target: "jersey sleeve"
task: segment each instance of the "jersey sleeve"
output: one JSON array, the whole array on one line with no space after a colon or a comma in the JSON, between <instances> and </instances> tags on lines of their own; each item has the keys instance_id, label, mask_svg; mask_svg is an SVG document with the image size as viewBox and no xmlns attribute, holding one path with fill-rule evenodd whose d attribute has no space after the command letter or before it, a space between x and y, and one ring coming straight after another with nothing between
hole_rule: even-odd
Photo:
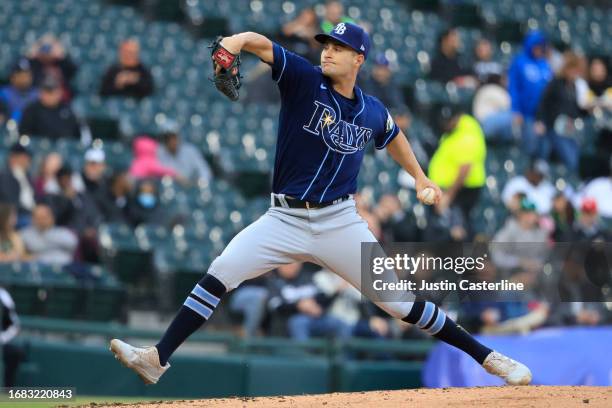
<instances>
[{"instance_id":1,"label":"jersey sleeve","mask_svg":"<svg viewBox=\"0 0 612 408\"><path fill-rule=\"evenodd\" d=\"M384 148L396 137L399 132L399 127L395 123L391 115L387 109L383 108L384 118L384 124L382 128L383 130L379 132L375 139L375 145L376 149L380 150Z\"/></svg>"},{"instance_id":2,"label":"jersey sleeve","mask_svg":"<svg viewBox=\"0 0 612 408\"><path fill-rule=\"evenodd\" d=\"M277 83L281 93L281 98L293 97L291 96L302 94L308 89L313 89L319 73L316 69L309 61L277 44L273 42L273 57L274 61L271 65L272 69L272 79Z\"/></svg>"}]
</instances>

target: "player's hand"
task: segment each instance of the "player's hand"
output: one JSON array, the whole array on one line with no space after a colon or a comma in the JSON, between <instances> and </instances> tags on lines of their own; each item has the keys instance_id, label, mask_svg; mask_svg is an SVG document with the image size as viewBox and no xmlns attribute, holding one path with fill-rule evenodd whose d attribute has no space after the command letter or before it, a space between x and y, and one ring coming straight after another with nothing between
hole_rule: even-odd
<instances>
[{"instance_id":1,"label":"player's hand","mask_svg":"<svg viewBox=\"0 0 612 408\"><path fill-rule=\"evenodd\" d=\"M231 53L236 55L240 54L241 49L242 45L241 46L241 41L234 36L224 37L221 41L220 45L224 48ZM222 71L222 67L219 65L217 65L215 69L215 75Z\"/></svg>"},{"instance_id":2,"label":"player's hand","mask_svg":"<svg viewBox=\"0 0 612 408\"><path fill-rule=\"evenodd\" d=\"M417 198L420 201L425 204L423 194L423 190L429 187L434 190L435 194L434 204L438 204L442 196L442 192L440 188L434 183L424 175L415 180L416 184Z\"/></svg>"}]
</instances>

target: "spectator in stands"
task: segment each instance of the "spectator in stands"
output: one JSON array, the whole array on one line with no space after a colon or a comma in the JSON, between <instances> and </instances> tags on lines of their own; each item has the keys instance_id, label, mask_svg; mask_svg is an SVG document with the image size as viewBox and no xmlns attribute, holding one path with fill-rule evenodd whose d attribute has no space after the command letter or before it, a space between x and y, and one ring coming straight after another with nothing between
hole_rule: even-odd
<instances>
[{"instance_id":1,"label":"spectator in stands","mask_svg":"<svg viewBox=\"0 0 612 408\"><path fill-rule=\"evenodd\" d=\"M243 84L246 89L243 100L246 103L257 105L274 105L280 103L280 94L278 89L274 87L270 88L269 84L272 69L269 64L260 61L255 67L250 70L245 76Z\"/></svg>"},{"instance_id":2,"label":"spectator in stands","mask_svg":"<svg viewBox=\"0 0 612 408\"><path fill-rule=\"evenodd\" d=\"M387 316L382 317L378 315L376 309L380 310L369 302L364 302L360 292L346 281L336 274L326 269L322 269L314 273L313 280L319 291L332 300L328 308L328 315L339 320L350 329L352 335L360 337L375 338L388 338L392 336L391 327L391 319Z\"/></svg>"},{"instance_id":3,"label":"spectator in stands","mask_svg":"<svg viewBox=\"0 0 612 408\"><path fill-rule=\"evenodd\" d=\"M175 170L167 166L162 165L158 158L158 143L153 139L146 136L140 136L135 139L133 145L134 157L129 170L131 176L138 179L145 178L157 178L167 176L175 177L179 175Z\"/></svg>"},{"instance_id":4,"label":"spectator in stands","mask_svg":"<svg viewBox=\"0 0 612 408\"><path fill-rule=\"evenodd\" d=\"M38 99L38 91L33 85L33 80L30 62L25 58L20 58L13 68L10 77L10 84L5 86L0 89L0 102L5 106L9 118L19 122L21 118L24 108L29 104Z\"/></svg>"},{"instance_id":5,"label":"spectator in stands","mask_svg":"<svg viewBox=\"0 0 612 408\"><path fill-rule=\"evenodd\" d=\"M476 119L464 113L458 107L448 106L443 108L441 114L442 128L444 133L441 137L438 148L434 153L429 164L429 178L443 189L444 193L436 208L439 214L444 213L450 206L455 205L461 209L464 219L469 222L471 210L478 200L481 190L485 183L486 175L485 165L486 147L484 135Z\"/></svg>"},{"instance_id":6,"label":"spectator in stands","mask_svg":"<svg viewBox=\"0 0 612 408\"><path fill-rule=\"evenodd\" d=\"M57 178L58 171L64 166L64 161L61 155L56 152L51 152L45 156L40 166L38 177L34 181L34 186L37 199L49 194L60 194L61 188ZM83 188L82 181L77 173L73 173L71 176L71 180L74 187L78 192L82 192Z\"/></svg>"},{"instance_id":7,"label":"spectator in stands","mask_svg":"<svg viewBox=\"0 0 612 408\"><path fill-rule=\"evenodd\" d=\"M597 203L593 198L587 197L582 200L582 203L580 209L580 214L574 227L575 239L579 241L588 241L609 242L611 237L609 232L601 224L598 212Z\"/></svg>"},{"instance_id":8,"label":"spectator in stands","mask_svg":"<svg viewBox=\"0 0 612 408\"><path fill-rule=\"evenodd\" d=\"M45 80L49 77L55 78L59 85L61 98L63 101L67 102L72 98L74 93L71 87L71 82L76 73L78 68L68 55L63 45L56 37L51 34L46 34L37 41L30 50L29 58L32 68L34 83L35 86L40 88Z\"/></svg>"},{"instance_id":9,"label":"spectator in stands","mask_svg":"<svg viewBox=\"0 0 612 408\"><path fill-rule=\"evenodd\" d=\"M338 319L329 315L326 311L331 299L319 290L312 280L312 275L302 271L302 263L295 263L280 266L270 281L270 298L268 304L269 309L275 318L285 322L287 331L290 337L296 340L306 340L312 337L325 337L330 336L344 338L350 336L350 327Z\"/></svg>"},{"instance_id":10,"label":"spectator in stands","mask_svg":"<svg viewBox=\"0 0 612 408\"><path fill-rule=\"evenodd\" d=\"M159 198L157 192L157 185L151 180L142 180L137 186L133 200L128 201L128 214L130 225L137 226L143 224L162 224L166 220L162 213L162 209L159 203Z\"/></svg>"},{"instance_id":11,"label":"spectator in stands","mask_svg":"<svg viewBox=\"0 0 612 408\"><path fill-rule=\"evenodd\" d=\"M290 50L302 56L315 65L320 64L320 44L313 38L319 31L319 26L317 16L314 9L308 7L302 10L296 18L284 24L282 27L279 35L281 44Z\"/></svg>"},{"instance_id":12,"label":"spectator in stands","mask_svg":"<svg viewBox=\"0 0 612 408\"><path fill-rule=\"evenodd\" d=\"M57 182L59 190L57 193L49 194L42 199L43 202L49 205L53 212L56 221L56 225L66 227L72 230L79 237L79 249L78 253L81 259L91 262L98 262L97 228L102 220L101 215L96 204L93 196L86 192L78 190L73 179L75 174L69 166L63 165L57 173Z\"/></svg>"},{"instance_id":13,"label":"spectator in stands","mask_svg":"<svg viewBox=\"0 0 612 408\"><path fill-rule=\"evenodd\" d=\"M451 81L455 82L458 86L475 87L476 82L470 69L463 67L459 61L459 51L461 44L459 34L456 28L449 28L440 35L438 42L438 50L437 55L432 59L430 76L432 80L446 83Z\"/></svg>"},{"instance_id":14,"label":"spectator in stands","mask_svg":"<svg viewBox=\"0 0 612 408\"><path fill-rule=\"evenodd\" d=\"M513 114L511 110L511 99L505 85L505 78L493 74L488 76L487 81L482 84L478 89L474 97L473 104L473 111L474 115L481 125L487 141L500 142L510 142L514 140L515 134L513 130L512 122Z\"/></svg>"},{"instance_id":15,"label":"spectator in stands","mask_svg":"<svg viewBox=\"0 0 612 408\"><path fill-rule=\"evenodd\" d=\"M520 205L520 201L516 198L522 193L530 201L534 203L539 214L546 214L550 212L554 196L556 192L555 188L549 180L550 170L548 164L542 160L533 160L523 175L518 175L508 180L502 192L502 200L510 212L514 213Z\"/></svg>"},{"instance_id":16,"label":"spectator in stands","mask_svg":"<svg viewBox=\"0 0 612 408\"><path fill-rule=\"evenodd\" d=\"M77 191L85 192L93 196L97 195L105 181L106 163L106 157L103 149L94 147L87 150L84 156L84 164L76 185Z\"/></svg>"},{"instance_id":17,"label":"spectator in stands","mask_svg":"<svg viewBox=\"0 0 612 408\"><path fill-rule=\"evenodd\" d=\"M259 334L266 316L268 296L269 296L268 287L269 275L263 275L257 278L249 280L234 290L230 298L229 305L231 312L242 315L241 335L244 337L253 337Z\"/></svg>"},{"instance_id":18,"label":"spectator in stands","mask_svg":"<svg viewBox=\"0 0 612 408\"><path fill-rule=\"evenodd\" d=\"M393 79L393 73L389 65L389 60L382 54L378 54L375 59L370 78L364 81L362 87L365 92L378 98L393 114L396 124L402 129L408 129L410 122L410 113L403 96L401 88Z\"/></svg>"},{"instance_id":19,"label":"spectator in stands","mask_svg":"<svg viewBox=\"0 0 612 408\"><path fill-rule=\"evenodd\" d=\"M603 59L595 56L590 62L588 76L588 85L595 98L605 97L607 95L608 100L612 98L612 81L608 74L608 69Z\"/></svg>"},{"instance_id":20,"label":"spectator in stands","mask_svg":"<svg viewBox=\"0 0 612 408\"><path fill-rule=\"evenodd\" d=\"M15 209L11 204L0 203L0 262L13 262L27 260L27 254L23 242L15 229L17 222L17 214Z\"/></svg>"},{"instance_id":21,"label":"spectator in stands","mask_svg":"<svg viewBox=\"0 0 612 408\"><path fill-rule=\"evenodd\" d=\"M333 0L327 0L325 6L325 12L323 21L321 23L321 31L324 33L329 34L335 26L339 23L343 22L347 22L354 23L354 20L344 14L345 13L344 6L341 1Z\"/></svg>"},{"instance_id":22,"label":"spectator in stands","mask_svg":"<svg viewBox=\"0 0 612 408\"><path fill-rule=\"evenodd\" d=\"M514 59L511 64L508 75L508 87L512 102L513 124L517 129L521 129L523 140L523 147L526 153L532 156L537 156L541 139L534 134L534 123L541 97L548 83L552 78L553 74L550 66L546 59L546 51L548 44L544 34L538 31L532 31L525 37L523 49Z\"/></svg>"},{"instance_id":23,"label":"spectator in stands","mask_svg":"<svg viewBox=\"0 0 612 408\"><path fill-rule=\"evenodd\" d=\"M34 185L36 197L41 197L46 194L59 192L59 187L56 176L63 163L62 156L56 152L49 152L43 159L40 165L38 174L34 180Z\"/></svg>"},{"instance_id":24,"label":"spectator in stands","mask_svg":"<svg viewBox=\"0 0 612 408\"><path fill-rule=\"evenodd\" d=\"M76 117L69 104L62 101L62 90L59 81L52 77L47 77L41 84L39 99L26 107L23 113L19 128L20 134L26 134L30 136L40 136L49 138L55 140L65 138L69 138L80 139L80 127Z\"/></svg>"},{"instance_id":25,"label":"spectator in stands","mask_svg":"<svg viewBox=\"0 0 612 408\"><path fill-rule=\"evenodd\" d=\"M493 49L490 41L486 38L480 38L477 42L474 49L476 60L473 67L473 71L480 84L489 83L492 76L498 78L502 76L504 71L503 66L500 62L493 60Z\"/></svg>"},{"instance_id":26,"label":"spectator in stands","mask_svg":"<svg viewBox=\"0 0 612 408\"><path fill-rule=\"evenodd\" d=\"M18 217L17 226L20 227L29 224L30 214L35 205L35 194L28 172L31 165L31 154L29 150L19 143L15 143L10 149L6 166L0 173L0 202L8 203L14 206L17 210Z\"/></svg>"},{"instance_id":27,"label":"spectator in stands","mask_svg":"<svg viewBox=\"0 0 612 408\"><path fill-rule=\"evenodd\" d=\"M383 242L412 242L417 241L418 230L413 217L409 216L403 209L397 195L393 194L386 194L381 197L373 211L373 213L377 218L381 225L382 231Z\"/></svg>"},{"instance_id":28,"label":"spectator in stands","mask_svg":"<svg viewBox=\"0 0 612 408\"><path fill-rule=\"evenodd\" d=\"M53 211L54 217L58 226L68 227L80 235L85 234L89 236L95 235L96 229L101 220L101 217L93 199L89 194L77 191L73 181L73 172L69 165L64 165L57 171L57 181L59 189L57 193L49 194L41 200L48 204Z\"/></svg>"},{"instance_id":29,"label":"spectator in stands","mask_svg":"<svg viewBox=\"0 0 612 408\"><path fill-rule=\"evenodd\" d=\"M599 214L603 217L612 219L612 156L609 159L609 176L603 177L599 177L594 179L586 185L579 196L580 198L589 197L595 200Z\"/></svg>"},{"instance_id":30,"label":"spectator in stands","mask_svg":"<svg viewBox=\"0 0 612 408\"><path fill-rule=\"evenodd\" d=\"M210 182L212 175L211 169L196 146L186 141L182 140L179 129L178 124L172 120L167 120L162 127L160 136L163 144L158 148L158 158L161 165L173 169L182 178L194 182Z\"/></svg>"},{"instance_id":31,"label":"spectator in stands","mask_svg":"<svg viewBox=\"0 0 612 408\"><path fill-rule=\"evenodd\" d=\"M105 184L100 189L96 195L96 202L104 221L108 223L129 223L128 212L128 204L131 188L131 183L127 171L118 170L114 172Z\"/></svg>"},{"instance_id":32,"label":"spectator in stands","mask_svg":"<svg viewBox=\"0 0 612 408\"><path fill-rule=\"evenodd\" d=\"M551 214L551 216L554 222L554 229L551 236L555 242L571 242L574 238L574 230L573 230L575 218L575 214L574 207L563 192L559 192L554 196Z\"/></svg>"},{"instance_id":33,"label":"spectator in stands","mask_svg":"<svg viewBox=\"0 0 612 408\"><path fill-rule=\"evenodd\" d=\"M575 82L579 77L581 71L580 58L572 53L566 55L564 64L557 77L548 84L541 98L537 112L534 129L539 141L536 156L543 159L547 160L553 150L567 168L573 171L578 171L579 146L576 140L577 132L575 125L575 120L582 116L583 112L578 105Z\"/></svg>"},{"instance_id":34,"label":"spectator in stands","mask_svg":"<svg viewBox=\"0 0 612 408\"><path fill-rule=\"evenodd\" d=\"M24 229L20 232L26 248L32 259L41 263L59 265L63 266L72 262L74 253L78 243L77 237L67 228L55 226L55 220L51 208L44 204L38 204L33 211L32 216L32 225Z\"/></svg>"},{"instance_id":35,"label":"spectator in stands","mask_svg":"<svg viewBox=\"0 0 612 408\"><path fill-rule=\"evenodd\" d=\"M481 291L471 294L469 302L460 302L461 323L469 330L493 334L516 333L525 333L542 325L545 321L548 314L548 306L533 302L529 306L519 293L500 292L486 293ZM477 271L473 281L497 282L501 277L494 263L488 258L484 263L484 268Z\"/></svg>"},{"instance_id":36,"label":"spectator in stands","mask_svg":"<svg viewBox=\"0 0 612 408\"><path fill-rule=\"evenodd\" d=\"M492 241L498 245L492 245L491 253L493 261L498 268L528 274L532 279L541 269L547 256L546 245L549 233L539 225L539 217L536 210L536 205L525 197L521 202L516 217L510 216L503 227L496 233ZM511 243L523 245L503 245Z\"/></svg>"},{"instance_id":37,"label":"spectator in stands","mask_svg":"<svg viewBox=\"0 0 612 408\"><path fill-rule=\"evenodd\" d=\"M122 42L119 47L118 54L119 59L118 63L109 67L103 77L99 95L106 96L122 96L135 98L139 99L151 95L154 90L154 83L153 78L149 70L140 60L140 45L135 39L130 39Z\"/></svg>"},{"instance_id":38,"label":"spectator in stands","mask_svg":"<svg viewBox=\"0 0 612 408\"><path fill-rule=\"evenodd\" d=\"M0 314L2 317L2 329L0 333L0 343L2 347L4 370L4 387L14 387L16 384L16 379L19 366L24 357L24 349L11 341L16 337L20 330L20 324L18 316L16 312L16 307L13 299L5 288L0 287L0 303L1 307Z\"/></svg>"}]
</instances>

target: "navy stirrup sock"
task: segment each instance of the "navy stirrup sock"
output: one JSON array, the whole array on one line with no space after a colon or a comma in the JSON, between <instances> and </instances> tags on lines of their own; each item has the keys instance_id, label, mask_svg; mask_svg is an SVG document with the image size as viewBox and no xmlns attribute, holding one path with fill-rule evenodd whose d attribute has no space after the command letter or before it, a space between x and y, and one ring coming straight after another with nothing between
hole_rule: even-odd
<instances>
[{"instance_id":1,"label":"navy stirrup sock","mask_svg":"<svg viewBox=\"0 0 612 408\"><path fill-rule=\"evenodd\" d=\"M172 354L185 340L205 323L209 319L219 302L221 297L226 293L226 288L218 279L211 275L206 274L194 287L160 341L155 347L157 348L161 365L164 366Z\"/></svg>"},{"instance_id":2,"label":"navy stirrup sock","mask_svg":"<svg viewBox=\"0 0 612 408\"><path fill-rule=\"evenodd\" d=\"M492 350L481 344L464 329L447 316L434 304L430 302L418 301L414 304L409 314L401 320L415 325L434 337L462 350L468 354L481 365Z\"/></svg>"}]
</instances>

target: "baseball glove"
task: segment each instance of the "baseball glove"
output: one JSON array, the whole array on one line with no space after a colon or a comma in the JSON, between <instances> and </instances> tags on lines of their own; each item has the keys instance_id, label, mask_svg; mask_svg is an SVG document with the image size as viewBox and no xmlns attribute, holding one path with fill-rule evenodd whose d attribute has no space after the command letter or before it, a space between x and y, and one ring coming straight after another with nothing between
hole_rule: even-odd
<instances>
[{"instance_id":1,"label":"baseball glove","mask_svg":"<svg viewBox=\"0 0 612 408\"><path fill-rule=\"evenodd\" d=\"M221 40L224 38L220 36L209 45L211 51L214 77L212 81L220 92L226 95L231 100L236 102L239 98L239 89L241 85L241 78L239 69L241 62L240 55L236 55L230 52L221 45Z\"/></svg>"}]
</instances>

